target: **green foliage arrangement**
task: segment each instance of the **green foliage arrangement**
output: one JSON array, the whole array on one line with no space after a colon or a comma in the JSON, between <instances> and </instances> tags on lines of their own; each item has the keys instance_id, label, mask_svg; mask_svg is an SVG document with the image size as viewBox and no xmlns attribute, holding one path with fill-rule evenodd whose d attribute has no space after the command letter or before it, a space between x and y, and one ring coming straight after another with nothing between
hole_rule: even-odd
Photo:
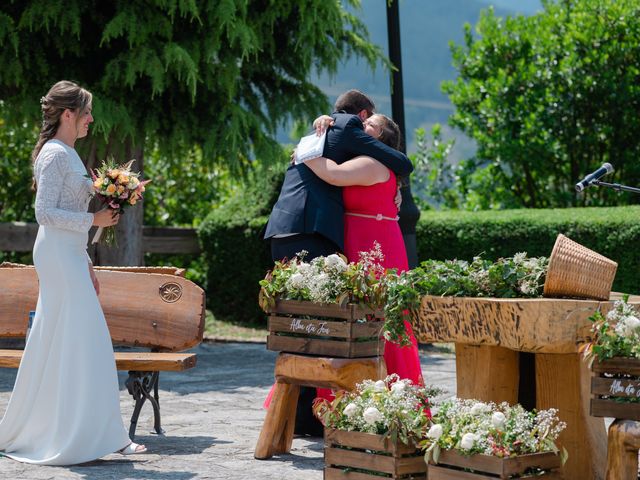
<instances>
[{"instance_id":1,"label":"green foliage arrangement","mask_svg":"<svg viewBox=\"0 0 640 480\"><path fill-rule=\"evenodd\" d=\"M637 247L640 241L640 206L627 207L552 209L524 209L500 211L467 212L455 211L431 211L423 212L416 230L418 258L422 260L426 259L443 260L454 258L470 261L481 252L486 259L492 260L511 256L520 251L525 251L531 256L550 256L557 234L562 233L579 243L617 262L618 268L613 286L614 291L633 293L640 292L640 278L637 274L637 267L640 263L640 251Z\"/></svg>"},{"instance_id":2,"label":"green foliage arrangement","mask_svg":"<svg viewBox=\"0 0 640 480\"><path fill-rule=\"evenodd\" d=\"M415 309L419 306L421 297L425 295L509 298L522 297L540 297L542 293L548 262L547 257L528 258L526 253L518 253L512 257L500 258L494 262L478 257L469 262L462 260L427 260L421 263L419 267L397 274L390 273L386 275L386 290L385 321L390 322L401 322L405 311Z\"/></svg>"},{"instance_id":3,"label":"green foliage arrangement","mask_svg":"<svg viewBox=\"0 0 640 480\"><path fill-rule=\"evenodd\" d=\"M628 303L628 295L625 295L622 300L616 301L612 310L605 315L598 311L589 319L593 322L592 328L593 340L582 347L585 358L592 361L593 359L606 360L615 357L626 357L640 359L640 314L635 307Z\"/></svg>"},{"instance_id":4,"label":"green foliage arrangement","mask_svg":"<svg viewBox=\"0 0 640 480\"><path fill-rule=\"evenodd\" d=\"M321 421L325 427L349 431L355 431L383 435L394 442L398 440L405 444L417 443L425 436L430 424L432 402L428 400L443 393L441 389L416 385L412 384L410 380L399 378L397 374L391 374L384 380L366 380L357 386L354 392L338 391L334 400L317 399L314 404L314 413Z\"/></svg>"},{"instance_id":5,"label":"green foliage arrangement","mask_svg":"<svg viewBox=\"0 0 640 480\"><path fill-rule=\"evenodd\" d=\"M451 125L460 128L477 142L478 150L475 157L463 163L457 172L463 208L540 208L591 205L639 203L640 196L619 196L607 189L594 189L579 197L572 187L580 177L606 162L611 162L617 170L609 179L634 186L640 184L640 118L637 113L640 99L640 4L635 0L582 0L578 1L544 1L542 12L533 16L497 17L491 9L484 10L474 30L466 24L464 45L452 45L453 63L458 72L458 79L444 83L443 87L456 109L450 120Z\"/></svg>"}]
</instances>

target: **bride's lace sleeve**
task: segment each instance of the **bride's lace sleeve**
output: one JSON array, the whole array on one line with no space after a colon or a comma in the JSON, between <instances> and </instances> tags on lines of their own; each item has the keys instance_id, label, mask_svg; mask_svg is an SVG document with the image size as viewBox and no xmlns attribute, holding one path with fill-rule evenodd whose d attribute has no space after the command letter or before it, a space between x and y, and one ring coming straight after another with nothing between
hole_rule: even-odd
<instances>
[{"instance_id":1,"label":"bride's lace sleeve","mask_svg":"<svg viewBox=\"0 0 640 480\"><path fill-rule=\"evenodd\" d=\"M75 194L64 190L65 177L69 172L69 160L66 153L61 150L55 150L42 155L37 161L36 172L37 190L35 204L35 213L37 222L41 225L52 226L63 229L86 233L93 223L93 214L85 212L76 212L59 208L61 196Z\"/></svg>"}]
</instances>

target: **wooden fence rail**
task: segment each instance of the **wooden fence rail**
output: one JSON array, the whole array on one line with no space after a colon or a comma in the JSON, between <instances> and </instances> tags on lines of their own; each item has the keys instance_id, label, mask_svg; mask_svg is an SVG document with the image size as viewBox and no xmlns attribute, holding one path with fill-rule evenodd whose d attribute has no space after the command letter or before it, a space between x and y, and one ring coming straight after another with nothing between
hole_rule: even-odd
<instances>
[{"instance_id":1,"label":"wooden fence rail","mask_svg":"<svg viewBox=\"0 0 640 480\"><path fill-rule=\"evenodd\" d=\"M199 254L201 250L195 230L190 228L143 226L143 252L148 253L177 254ZM0 223L0 251L27 252L32 251L38 228L37 223L13 222Z\"/></svg>"}]
</instances>

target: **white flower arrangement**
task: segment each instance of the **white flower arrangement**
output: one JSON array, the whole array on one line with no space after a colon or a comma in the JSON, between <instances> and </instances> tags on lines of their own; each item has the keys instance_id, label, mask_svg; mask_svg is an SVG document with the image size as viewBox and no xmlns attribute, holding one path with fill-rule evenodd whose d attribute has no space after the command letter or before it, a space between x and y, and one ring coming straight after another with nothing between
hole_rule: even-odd
<instances>
[{"instance_id":1,"label":"white flower arrangement","mask_svg":"<svg viewBox=\"0 0 640 480\"><path fill-rule=\"evenodd\" d=\"M592 327L593 341L584 345L581 349L587 359L591 360L597 357L600 361L615 357L640 358L640 314L634 306L628 303L628 295L614 303L614 308L605 316L598 310L590 319L593 323Z\"/></svg>"},{"instance_id":2,"label":"white flower arrangement","mask_svg":"<svg viewBox=\"0 0 640 480\"><path fill-rule=\"evenodd\" d=\"M437 462L441 450L456 450L460 453L469 455L480 454L502 457L509 457L524 454L552 451L559 454L555 441L567 424L558 420L557 410L553 409L530 412L518 405L486 403L473 400L453 398L440 404L437 412L432 419L432 425L421 445L425 450L425 460Z\"/></svg>"},{"instance_id":3,"label":"white flower arrangement","mask_svg":"<svg viewBox=\"0 0 640 480\"><path fill-rule=\"evenodd\" d=\"M337 392L334 400L318 399L314 406L314 413L326 427L343 430L385 435L409 445L411 440L416 443L427 434L430 426L430 413L431 403L429 399L442 393L440 389L418 386L407 379L399 379L398 374L391 374L384 380L365 380L362 384L358 384L354 392Z\"/></svg>"}]
</instances>

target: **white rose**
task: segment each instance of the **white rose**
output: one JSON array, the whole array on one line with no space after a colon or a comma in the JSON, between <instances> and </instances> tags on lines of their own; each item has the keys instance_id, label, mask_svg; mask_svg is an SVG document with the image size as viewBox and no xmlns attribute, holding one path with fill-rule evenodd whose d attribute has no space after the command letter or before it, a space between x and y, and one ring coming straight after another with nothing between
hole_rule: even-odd
<instances>
[{"instance_id":1,"label":"white rose","mask_svg":"<svg viewBox=\"0 0 640 480\"><path fill-rule=\"evenodd\" d=\"M443 433L443 429L441 425L439 424L434 424L429 430L427 434L428 438L435 440L437 440L441 437Z\"/></svg>"},{"instance_id":2,"label":"white rose","mask_svg":"<svg viewBox=\"0 0 640 480\"><path fill-rule=\"evenodd\" d=\"M379 380L375 382L374 387L374 391L377 392L382 392L386 390L386 385L384 381L383 380Z\"/></svg>"},{"instance_id":3,"label":"white rose","mask_svg":"<svg viewBox=\"0 0 640 480\"><path fill-rule=\"evenodd\" d=\"M624 319L624 326L625 324L624 332L626 337L632 336L635 332L640 326L640 319L634 316L629 316Z\"/></svg>"},{"instance_id":4,"label":"white rose","mask_svg":"<svg viewBox=\"0 0 640 480\"><path fill-rule=\"evenodd\" d=\"M344 413L348 418L352 418L355 414L357 410L357 406L353 403L349 403L344 409Z\"/></svg>"},{"instance_id":5,"label":"white rose","mask_svg":"<svg viewBox=\"0 0 640 480\"><path fill-rule=\"evenodd\" d=\"M300 273L294 273L289 279L289 283L291 287L295 289L299 289L303 287L304 283L304 276Z\"/></svg>"},{"instance_id":6,"label":"white rose","mask_svg":"<svg viewBox=\"0 0 640 480\"><path fill-rule=\"evenodd\" d=\"M366 423L370 425L374 425L378 422L383 421L383 416L377 408L373 407L368 407L363 413L363 417Z\"/></svg>"},{"instance_id":7,"label":"white rose","mask_svg":"<svg viewBox=\"0 0 640 480\"><path fill-rule=\"evenodd\" d=\"M297 271L304 275L307 274L309 274L311 271L311 267L309 264L305 263L302 263L298 266Z\"/></svg>"},{"instance_id":8,"label":"white rose","mask_svg":"<svg viewBox=\"0 0 640 480\"><path fill-rule=\"evenodd\" d=\"M347 266L343 259L339 255L335 254L331 254L325 258L325 267L330 268L334 268L341 271L347 268Z\"/></svg>"},{"instance_id":9,"label":"white rose","mask_svg":"<svg viewBox=\"0 0 640 480\"><path fill-rule=\"evenodd\" d=\"M504 427L504 426L506 419L505 415L501 412L498 411L493 413L492 418L491 420L494 427L499 429Z\"/></svg>"},{"instance_id":10,"label":"white rose","mask_svg":"<svg viewBox=\"0 0 640 480\"><path fill-rule=\"evenodd\" d=\"M391 390L392 394L397 395L401 395L404 391L406 387L406 386L405 382L399 381L397 382L396 382L391 386Z\"/></svg>"},{"instance_id":11,"label":"white rose","mask_svg":"<svg viewBox=\"0 0 640 480\"><path fill-rule=\"evenodd\" d=\"M485 404L481 402L476 402L471 408L470 413L474 415L478 415L484 413L486 413L489 409L488 405Z\"/></svg>"},{"instance_id":12,"label":"white rose","mask_svg":"<svg viewBox=\"0 0 640 480\"><path fill-rule=\"evenodd\" d=\"M475 434L471 433L465 433L462 438L460 445L462 449L467 450L468 450L472 449L477 438Z\"/></svg>"}]
</instances>

